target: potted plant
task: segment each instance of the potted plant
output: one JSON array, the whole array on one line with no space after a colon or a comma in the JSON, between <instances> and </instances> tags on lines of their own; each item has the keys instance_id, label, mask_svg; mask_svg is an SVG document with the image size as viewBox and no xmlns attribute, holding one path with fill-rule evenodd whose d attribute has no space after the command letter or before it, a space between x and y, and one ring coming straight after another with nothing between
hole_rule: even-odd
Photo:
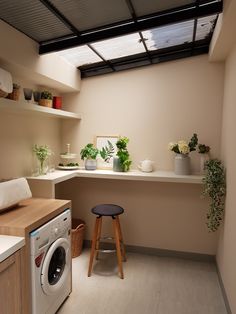
<instances>
[{"instance_id":1,"label":"potted plant","mask_svg":"<svg viewBox=\"0 0 236 314\"><path fill-rule=\"evenodd\" d=\"M204 144L199 144L198 147L198 152L200 155L200 174L204 174L205 172L205 165L206 161L207 161L211 158L209 157L210 147Z\"/></svg>"},{"instance_id":2,"label":"potted plant","mask_svg":"<svg viewBox=\"0 0 236 314\"><path fill-rule=\"evenodd\" d=\"M13 83L13 89L12 93L8 94L7 98L13 100L18 101L20 96L20 85L19 85L15 83Z\"/></svg>"},{"instance_id":3,"label":"potted plant","mask_svg":"<svg viewBox=\"0 0 236 314\"><path fill-rule=\"evenodd\" d=\"M198 138L196 133L194 133L189 142L184 141L186 140L181 140L177 142L170 142L168 146L168 149L176 153L175 160L175 174L180 175L189 175L190 173L190 160L189 153L196 150L196 149L198 142Z\"/></svg>"},{"instance_id":4,"label":"potted plant","mask_svg":"<svg viewBox=\"0 0 236 314\"><path fill-rule=\"evenodd\" d=\"M40 100L39 101L39 105L48 107L52 107L52 100L53 98L52 93L46 90L45 90L43 91L42 91Z\"/></svg>"},{"instance_id":5,"label":"potted plant","mask_svg":"<svg viewBox=\"0 0 236 314\"><path fill-rule=\"evenodd\" d=\"M121 171L125 172L129 171L132 161L131 161L129 153L127 149L127 145L129 141L130 140L126 137L121 137L121 139L120 137L116 143L117 148L117 152L116 155L113 159L113 171Z\"/></svg>"},{"instance_id":6,"label":"potted plant","mask_svg":"<svg viewBox=\"0 0 236 314\"><path fill-rule=\"evenodd\" d=\"M99 152L99 151L97 148L96 149L92 143L88 143L80 152L81 158L83 161L85 158L85 169L88 170L95 170L97 165L97 163L96 159Z\"/></svg>"},{"instance_id":7,"label":"potted plant","mask_svg":"<svg viewBox=\"0 0 236 314\"><path fill-rule=\"evenodd\" d=\"M214 232L218 229L223 218L226 190L226 185L225 170L223 165L221 161L217 159L213 159L205 162L207 163L205 165L206 171L205 175L203 179L204 187L203 195L208 195L211 200L210 207L207 214L207 226L210 231Z\"/></svg>"},{"instance_id":8,"label":"potted plant","mask_svg":"<svg viewBox=\"0 0 236 314\"><path fill-rule=\"evenodd\" d=\"M44 145L39 146L35 144L33 147L33 151L36 155L37 158L39 162L39 175L43 175L47 173L48 167L45 163L45 162L52 153L51 149L46 145L42 146Z\"/></svg>"}]
</instances>

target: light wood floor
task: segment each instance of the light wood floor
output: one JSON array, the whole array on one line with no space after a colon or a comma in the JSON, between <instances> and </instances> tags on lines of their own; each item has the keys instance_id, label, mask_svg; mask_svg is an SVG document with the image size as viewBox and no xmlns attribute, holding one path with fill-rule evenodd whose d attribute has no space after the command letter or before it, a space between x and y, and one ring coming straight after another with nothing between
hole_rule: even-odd
<instances>
[{"instance_id":1,"label":"light wood floor","mask_svg":"<svg viewBox=\"0 0 236 314\"><path fill-rule=\"evenodd\" d=\"M132 253L127 253L127 261L124 265L124 271L125 279L121 280L117 275L116 258L111 254L103 254L100 261L95 262L91 278L87 278L87 271L89 255L89 251L85 250L80 257L73 259L73 266L72 270L73 282L73 292L60 309L58 313L63 314L176 314L226 314L226 311L217 276L215 265L211 263L193 261L171 258L150 256Z\"/></svg>"}]
</instances>

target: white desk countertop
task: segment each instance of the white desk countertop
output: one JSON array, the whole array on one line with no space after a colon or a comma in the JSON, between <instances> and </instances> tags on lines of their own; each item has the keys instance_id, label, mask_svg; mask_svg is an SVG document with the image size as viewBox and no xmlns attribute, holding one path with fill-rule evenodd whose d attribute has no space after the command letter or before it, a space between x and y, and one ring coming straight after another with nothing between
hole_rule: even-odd
<instances>
[{"instance_id":1,"label":"white desk countertop","mask_svg":"<svg viewBox=\"0 0 236 314\"><path fill-rule=\"evenodd\" d=\"M0 263L18 250L25 245L25 241L24 237L20 237L4 235L0 235Z\"/></svg>"},{"instance_id":2,"label":"white desk countertop","mask_svg":"<svg viewBox=\"0 0 236 314\"><path fill-rule=\"evenodd\" d=\"M202 180L203 176L199 175L177 175L173 173L175 172L169 171L156 171L148 173L142 172L138 170L132 170L128 172L115 172L111 170L98 170L90 171L82 169L80 170L57 170L46 175L34 177L28 177L27 179L33 180L48 181L54 184L62 182L72 178L78 177L78 178L82 177L108 179L130 180L143 181L170 182L175 183L183 183L202 184Z\"/></svg>"}]
</instances>

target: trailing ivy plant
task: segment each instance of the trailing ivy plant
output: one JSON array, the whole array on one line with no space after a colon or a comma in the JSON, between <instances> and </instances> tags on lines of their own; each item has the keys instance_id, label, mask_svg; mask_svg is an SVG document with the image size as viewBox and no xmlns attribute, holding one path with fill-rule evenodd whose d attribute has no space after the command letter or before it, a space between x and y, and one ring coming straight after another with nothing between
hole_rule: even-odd
<instances>
[{"instance_id":1,"label":"trailing ivy plant","mask_svg":"<svg viewBox=\"0 0 236 314\"><path fill-rule=\"evenodd\" d=\"M211 200L210 207L207 214L207 226L210 231L215 232L219 227L223 218L224 208L225 204L226 186L225 170L223 165L221 161L217 159L213 159L206 162L205 165L206 173L203 179L204 186L204 190L203 195L208 195Z\"/></svg>"}]
</instances>

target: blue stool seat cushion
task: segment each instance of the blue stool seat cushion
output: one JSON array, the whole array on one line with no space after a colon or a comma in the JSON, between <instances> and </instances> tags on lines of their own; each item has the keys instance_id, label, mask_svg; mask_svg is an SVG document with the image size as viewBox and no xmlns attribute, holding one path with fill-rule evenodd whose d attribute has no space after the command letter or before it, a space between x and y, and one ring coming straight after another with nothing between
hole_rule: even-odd
<instances>
[{"instance_id":1,"label":"blue stool seat cushion","mask_svg":"<svg viewBox=\"0 0 236 314\"><path fill-rule=\"evenodd\" d=\"M117 205L113 204L101 204L92 208L91 211L94 214L101 216L116 216L122 214L124 211L125 210L121 207Z\"/></svg>"}]
</instances>

